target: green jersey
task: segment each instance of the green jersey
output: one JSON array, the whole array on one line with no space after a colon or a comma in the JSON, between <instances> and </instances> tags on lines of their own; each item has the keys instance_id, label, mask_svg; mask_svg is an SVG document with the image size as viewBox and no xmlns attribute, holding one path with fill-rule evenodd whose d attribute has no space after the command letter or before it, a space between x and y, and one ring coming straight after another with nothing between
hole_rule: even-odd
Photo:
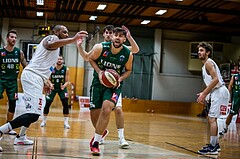
<instances>
[{"instance_id":1,"label":"green jersey","mask_svg":"<svg viewBox=\"0 0 240 159\"><path fill-rule=\"evenodd\" d=\"M61 89L61 85L64 85L66 81L65 80L67 68L64 64L63 67L59 70L56 69L56 66L52 72L50 78L51 76L51 81L53 85L54 83L54 89L57 90Z\"/></svg>"},{"instance_id":2,"label":"green jersey","mask_svg":"<svg viewBox=\"0 0 240 159\"><path fill-rule=\"evenodd\" d=\"M234 77L233 76L234 80L232 88L232 97L240 97L240 74L235 74L233 75Z\"/></svg>"},{"instance_id":3,"label":"green jersey","mask_svg":"<svg viewBox=\"0 0 240 159\"><path fill-rule=\"evenodd\" d=\"M100 69L103 70L109 69L113 69L117 71L119 75L122 75L124 71L125 65L129 59L130 51L127 47L123 45L123 49L118 53L117 54L113 54L111 51L111 43L113 42L102 42L102 46L103 48L101 54L98 59L95 60L95 61ZM93 85L98 84L100 84L99 77L98 79L98 74L95 70L93 74L94 78L93 81Z\"/></svg>"},{"instance_id":4,"label":"green jersey","mask_svg":"<svg viewBox=\"0 0 240 159\"><path fill-rule=\"evenodd\" d=\"M16 80L19 73L20 63L20 50L21 49L14 47L13 51L9 52L4 48L0 48L0 77L1 79L10 80Z\"/></svg>"}]
</instances>

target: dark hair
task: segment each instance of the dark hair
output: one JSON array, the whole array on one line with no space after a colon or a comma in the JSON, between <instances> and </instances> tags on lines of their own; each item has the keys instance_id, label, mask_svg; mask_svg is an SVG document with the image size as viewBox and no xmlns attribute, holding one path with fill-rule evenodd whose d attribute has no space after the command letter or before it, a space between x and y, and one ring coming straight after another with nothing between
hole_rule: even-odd
<instances>
[{"instance_id":1,"label":"dark hair","mask_svg":"<svg viewBox=\"0 0 240 159\"><path fill-rule=\"evenodd\" d=\"M11 31L8 31L7 35L7 39L9 37L10 33L16 34L17 36L17 31L13 29L9 30Z\"/></svg>"},{"instance_id":2,"label":"dark hair","mask_svg":"<svg viewBox=\"0 0 240 159\"><path fill-rule=\"evenodd\" d=\"M105 25L103 32L107 31L105 30L111 31L115 28L114 27L113 25L107 25L106 27Z\"/></svg>"},{"instance_id":3,"label":"dark hair","mask_svg":"<svg viewBox=\"0 0 240 159\"><path fill-rule=\"evenodd\" d=\"M206 49L206 52L210 51L209 52L211 53L207 56L211 57L211 55L213 51L213 50L212 46L208 43L203 41L204 42L200 42L197 47L197 48L202 47Z\"/></svg>"},{"instance_id":4,"label":"dark hair","mask_svg":"<svg viewBox=\"0 0 240 159\"><path fill-rule=\"evenodd\" d=\"M126 32L123 28L119 27L115 27L113 31L113 33L122 33L126 38Z\"/></svg>"}]
</instances>

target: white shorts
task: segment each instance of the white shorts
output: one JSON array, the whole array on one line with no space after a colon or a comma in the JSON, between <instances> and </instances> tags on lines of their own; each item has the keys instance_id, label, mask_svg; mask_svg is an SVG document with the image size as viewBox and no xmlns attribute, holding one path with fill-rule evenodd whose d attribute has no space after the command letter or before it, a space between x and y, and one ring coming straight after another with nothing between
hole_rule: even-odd
<instances>
[{"instance_id":1,"label":"white shorts","mask_svg":"<svg viewBox=\"0 0 240 159\"><path fill-rule=\"evenodd\" d=\"M43 97L42 93L43 87L43 80L40 76L36 74L31 71L27 70L23 70L21 77L21 81L24 94L24 99L26 110L25 114L26 113L32 113L36 114L41 115L43 107L44 107L43 102Z\"/></svg>"},{"instance_id":2,"label":"white shorts","mask_svg":"<svg viewBox=\"0 0 240 159\"><path fill-rule=\"evenodd\" d=\"M211 94L211 104L210 109L208 115L209 117L218 118L220 115L221 108L222 106L227 107L229 102L230 96L230 94L227 88L225 87L227 86L223 86L219 88L214 90Z\"/></svg>"},{"instance_id":3,"label":"white shorts","mask_svg":"<svg viewBox=\"0 0 240 159\"><path fill-rule=\"evenodd\" d=\"M119 96L116 106L117 107L122 107L122 92Z\"/></svg>"}]
</instances>

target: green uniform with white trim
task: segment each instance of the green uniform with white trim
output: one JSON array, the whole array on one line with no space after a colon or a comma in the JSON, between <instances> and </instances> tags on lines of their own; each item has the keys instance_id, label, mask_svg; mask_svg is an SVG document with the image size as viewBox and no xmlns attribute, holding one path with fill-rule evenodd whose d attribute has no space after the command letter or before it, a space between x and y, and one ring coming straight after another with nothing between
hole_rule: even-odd
<instances>
[{"instance_id":1,"label":"green uniform with white trim","mask_svg":"<svg viewBox=\"0 0 240 159\"><path fill-rule=\"evenodd\" d=\"M5 89L9 100L15 100L17 99L18 87L17 78L19 73L20 63L20 49L16 47L14 47L13 51L9 52L4 48L0 48L0 99L4 98L3 97L3 93Z\"/></svg>"},{"instance_id":2,"label":"green uniform with white trim","mask_svg":"<svg viewBox=\"0 0 240 159\"><path fill-rule=\"evenodd\" d=\"M66 81L65 80L67 68L64 64L63 67L59 70L55 69L57 68L55 67L51 74L50 79L51 77L51 83L54 84L54 90L52 90L50 94L46 96L46 100L51 101L53 101L56 94L58 93L58 94L60 98L61 99L68 98L68 95L67 88L61 89L61 85L64 85Z\"/></svg>"},{"instance_id":3,"label":"green uniform with white trim","mask_svg":"<svg viewBox=\"0 0 240 159\"><path fill-rule=\"evenodd\" d=\"M232 105L230 110L230 114L234 114L232 115L238 114L238 113L240 106L240 74L235 74L233 75L234 80L232 88Z\"/></svg>"},{"instance_id":4,"label":"green uniform with white trim","mask_svg":"<svg viewBox=\"0 0 240 159\"><path fill-rule=\"evenodd\" d=\"M114 69L119 75L123 74L125 66L129 58L130 52L130 51L127 47L123 45L123 49L117 54L112 54L111 49L111 43L113 42L103 42L101 43L103 48L100 57L96 60L95 61L100 69L103 70L110 69ZM116 105L119 96L122 91L122 83L118 89L110 88L106 87L100 83L98 75L98 74L94 69L93 78L93 79L90 91L90 109L98 109L102 107L102 105L103 101L107 100L111 101Z\"/></svg>"}]
</instances>

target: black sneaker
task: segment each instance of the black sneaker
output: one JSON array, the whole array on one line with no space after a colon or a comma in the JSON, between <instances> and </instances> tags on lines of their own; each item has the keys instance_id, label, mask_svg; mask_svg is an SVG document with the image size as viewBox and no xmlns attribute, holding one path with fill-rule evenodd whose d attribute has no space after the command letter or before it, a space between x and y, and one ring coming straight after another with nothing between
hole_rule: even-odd
<instances>
[{"instance_id":1,"label":"black sneaker","mask_svg":"<svg viewBox=\"0 0 240 159\"><path fill-rule=\"evenodd\" d=\"M226 128L223 129L223 130L219 132L219 135L223 136L226 132L227 134L228 129Z\"/></svg>"},{"instance_id":2,"label":"black sneaker","mask_svg":"<svg viewBox=\"0 0 240 159\"><path fill-rule=\"evenodd\" d=\"M209 144L207 148L199 150L198 153L205 155L208 154L213 155L217 155L218 153L217 149L217 145L213 146L210 144Z\"/></svg>"},{"instance_id":3,"label":"black sneaker","mask_svg":"<svg viewBox=\"0 0 240 159\"><path fill-rule=\"evenodd\" d=\"M221 150L219 143L217 143L216 146L218 152L222 151ZM208 148L210 144L206 144L206 146L203 146L202 149L204 149Z\"/></svg>"}]
</instances>

